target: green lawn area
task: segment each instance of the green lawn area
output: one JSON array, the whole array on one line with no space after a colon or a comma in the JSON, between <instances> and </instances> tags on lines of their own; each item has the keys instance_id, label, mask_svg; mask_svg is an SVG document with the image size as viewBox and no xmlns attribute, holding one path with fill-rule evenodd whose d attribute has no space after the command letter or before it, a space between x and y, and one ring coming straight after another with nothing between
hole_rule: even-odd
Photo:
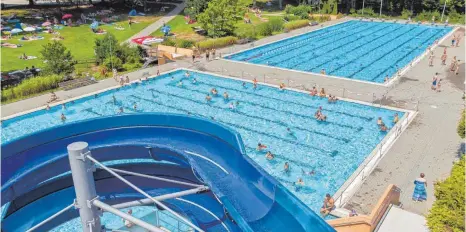
<instances>
[{"instance_id":1,"label":"green lawn area","mask_svg":"<svg viewBox=\"0 0 466 232\"><path fill-rule=\"evenodd\" d=\"M44 45L52 41L52 35L45 33L39 33L38 35L46 37L42 40L28 41L19 41L22 35L14 36L9 40L3 40L1 41L16 44L21 43L24 47L15 48L1 48L1 54L2 62L1 67L2 71L7 71L21 69L33 66L40 67L43 63L40 57L40 51ZM94 42L96 38L102 37L105 35L98 35L93 33L88 24L75 27L66 27L58 32L66 39L60 41L69 49L76 60L89 59L94 58ZM142 17L136 17L135 21L138 21L139 23L134 24L129 28L126 20L118 23L126 29L122 30L117 30L111 25L104 25L100 27L110 33L114 34L119 41L125 41L133 35L140 31L151 23L161 17L148 17L145 19ZM29 56L35 56L39 58L30 60L22 60L18 57L24 53Z\"/></svg>"}]
</instances>

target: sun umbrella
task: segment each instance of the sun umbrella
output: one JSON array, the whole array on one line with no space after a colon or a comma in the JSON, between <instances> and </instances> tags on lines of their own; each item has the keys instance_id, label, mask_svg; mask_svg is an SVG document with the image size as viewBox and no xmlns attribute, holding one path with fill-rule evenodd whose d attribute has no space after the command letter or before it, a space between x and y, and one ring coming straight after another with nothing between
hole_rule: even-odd
<instances>
[{"instance_id":1,"label":"sun umbrella","mask_svg":"<svg viewBox=\"0 0 466 232\"><path fill-rule=\"evenodd\" d=\"M22 32L24 30L22 30L18 28L13 28L15 29L11 30L11 33L14 34Z\"/></svg>"},{"instance_id":2,"label":"sun umbrella","mask_svg":"<svg viewBox=\"0 0 466 232\"><path fill-rule=\"evenodd\" d=\"M35 31L36 29L32 27L27 27L23 29L24 31L29 32Z\"/></svg>"},{"instance_id":3,"label":"sun umbrella","mask_svg":"<svg viewBox=\"0 0 466 232\"><path fill-rule=\"evenodd\" d=\"M90 23L90 28L95 29L99 26L99 23L96 21L94 21L91 25Z\"/></svg>"},{"instance_id":4,"label":"sun umbrella","mask_svg":"<svg viewBox=\"0 0 466 232\"><path fill-rule=\"evenodd\" d=\"M136 16L137 14L136 10L134 9L129 12L129 16Z\"/></svg>"},{"instance_id":5,"label":"sun umbrella","mask_svg":"<svg viewBox=\"0 0 466 232\"><path fill-rule=\"evenodd\" d=\"M41 24L43 25L41 26L45 27L49 26L53 23L49 22L45 22Z\"/></svg>"},{"instance_id":6,"label":"sun umbrella","mask_svg":"<svg viewBox=\"0 0 466 232\"><path fill-rule=\"evenodd\" d=\"M70 14L66 14L61 18L64 19L72 18L72 15Z\"/></svg>"}]
</instances>

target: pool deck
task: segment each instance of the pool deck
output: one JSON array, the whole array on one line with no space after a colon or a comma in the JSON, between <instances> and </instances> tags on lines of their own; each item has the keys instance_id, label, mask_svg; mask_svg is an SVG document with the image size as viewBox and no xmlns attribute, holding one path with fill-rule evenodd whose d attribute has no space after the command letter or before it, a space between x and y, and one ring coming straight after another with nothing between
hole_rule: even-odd
<instances>
[{"instance_id":1,"label":"pool deck","mask_svg":"<svg viewBox=\"0 0 466 232\"><path fill-rule=\"evenodd\" d=\"M464 102L461 97L464 91L465 74L464 69L464 62L465 58L463 38L459 48L448 48L448 65L454 54L461 62L461 73L457 76L448 72L446 67L440 65L440 57L443 51L443 47L449 43L449 39L444 40L435 50L435 67L428 67L428 61L426 57L396 80L389 87L337 78L329 78L318 75L294 72L267 67L245 64L219 59L208 62L202 59L193 64L189 59L163 65L158 68L162 72L180 68L187 68L251 80L255 78L260 82L264 81L270 84L278 84L282 82L296 89L308 89L315 85L319 87L324 87L328 93L342 97L389 106L418 111L417 116L406 130L398 139L375 169L367 178L362 187L350 200L346 208L353 208L360 212L369 213L389 183L393 183L402 189L401 200L405 209L418 214L426 214L433 201L433 181L447 177L454 162L464 150L462 141L456 133L456 128ZM45 103L49 98L48 94L1 106L1 112L2 118L40 107L45 107ZM117 86L117 82L112 79L106 79L96 84L68 91L61 91L55 92L60 99L64 100ZM412 182L421 172L425 172L428 183L428 201L423 203L414 203L411 199L412 190L414 186ZM321 27L308 27L262 39L254 42L255 46L267 43L320 28ZM432 78L436 71L442 78L442 92L435 92L430 89ZM153 67L128 74L131 80L137 80L145 73L155 75L158 67ZM225 54L239 51L252 46L249 44L218 50L217 53ZM347 20L342 19L325 23L325 26ZM464 35L464 28L460 32Z\"/></svg>"}]
</instances>

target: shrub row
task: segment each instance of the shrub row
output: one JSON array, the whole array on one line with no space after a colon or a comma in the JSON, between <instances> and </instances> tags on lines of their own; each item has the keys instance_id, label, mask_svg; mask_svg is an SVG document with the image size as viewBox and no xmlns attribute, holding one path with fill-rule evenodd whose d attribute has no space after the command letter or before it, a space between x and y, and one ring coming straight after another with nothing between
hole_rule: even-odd
<instances>
[{"instance_id":1,"label":"shrub row","mask_svg":"<svg viewBox=\"0 0 466 232\"><path fill-rule=\"evenodd\" d=\"M308 26L309 25L309 21L307 20L295 20L297 21L292 21L284 24L285 31L286 30L288 31L292 30Z\"/></svg>"},{"instance_id":2,"label":"shrub row","mask_svg":"<svg viewBox=\"0 0 466 232\"><path fill-rule=\"evenodd\" d=\"M313 9L313 7L309 5L297 5L299 6L286 5L285 10L286 14L292 14L296 16L298 16L302 19L306 19L309 17L309 13L311 13Z\"/></svg>"},{"instance_id":3,"label":"shrub row","mask_svg":"<svg viewBox=\"0 0 466 232\"><path fill-rule=\"evenodd\" d=\"M230 36L225 37L212 39L208 39L197 43L197 47L202 51L204 51L208 49L216 48L220 48L235 44L236 43L238 39L236 37Z\"/></svg>"},{"instance_id":4,"label":"shrub row","mask_svg":"<svg viewBox=\"0 0 466 232\"><path fill-rule=\"evenodd\" d=\"M190 40L180 39L167 39L162 42L162 45L171 46L173 46L181 48L192 48L194 44L194 42Z\"/></svg>"},{"instance_id":5,"label":"shrub row","mask_svg":"<svg viewBox=\"0 0 466 232\"><path fill-rule=\"evenodd\" d=\"M58 83L62 80L62 77L57 75L51 75L49 76L42 76L30 78L21 82L20 84L14 87L1 91L1 101L3 102L39 93L49 90L54 89L58 87Z\"/></svg>"},{"instance_id":6,"label":"shrub row","mask_svg":"<svg viewBox=\"0 0 466 232\"><path fill-rule=\"evenodd\" d=\"M269 21L258 25L256 29L257 34L261 36L269 36L271 35L275 32L279 32L283 30L284 26L284 21L280 18L273 18Z\"/></svg>"}]
</instances>

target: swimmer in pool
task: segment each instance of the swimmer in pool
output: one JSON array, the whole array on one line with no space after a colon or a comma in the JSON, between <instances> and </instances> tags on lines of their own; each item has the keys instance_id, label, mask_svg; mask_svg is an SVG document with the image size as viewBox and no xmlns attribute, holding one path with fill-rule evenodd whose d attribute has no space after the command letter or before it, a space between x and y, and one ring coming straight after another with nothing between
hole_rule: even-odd
<instances>
[{"instance_id":1,"label":"swimmer in pool","mask_svg":"<svg viewBox=\"0 0 466 232\"><path fill-rule=\"evenodd\" d=\"M259 143L258 144L256 150L258 151L262 151L262 150L267 148L267 146L263 144Z\"/></svg>"},{"instance_id":2,"label":"swimmer in pool","mask_svg":"<svg viewBox=\"0 0 466 232\"><path fill-rule=\"evenodd\" d=\"M388 82L389 80L389 78L387 74L384 79L384 82Z\"/></svg>"},{"instance_id":3,"label":"swimmer in pool","mask_svg":"<svg viewBox=\"0 0 466 232\"><path fill-rule=\"evenodd\" d=\"M66 110L66 104L64 102L62 105L62 110Z\"/></svg>"},{"instance_id":4,"label":"swimmer in pool","mask_svg":"<svg viewBox=\"0 0 466 232\"><path fill-rule=\"evenodd\" d=\"M217 92L216 88L212 88L211 90L211 94L214 96L217 96L218 94L218 90Z\"/></svg>"},{"instance_id":5,"label":"swimmer in pool","mask_svg":"<svg viewBox=\"0 0 466 232\"><path fill-rule=\"evenodd\" d=\"M311 176L315 175L315 171L313 170L309 172L307 172L303 169L302 168L302 173L303 175L307 175Z\"/></svg>"},{"instance_id":6,"label":"swimmer in pool","mask_svg":"<svg viewBox=\"0 0 466 232\"><path fill-rule=\"evenodd\" d=\"M320 74L326 75L326 70L325 69L321 69Z\"/></svg>"},{"instance_id":7,"label":"swimmer in pool","mask_svg":"<svg viewBox=\"0 0 466 232\"><path fill-rule=\"evenodd\" d=\"M185 76L187 78L191 77L190 76L190 75L189 71L186 71Z\"/></svg>"},{"instance_id":8,"label":"swimmer in pool","mask_svg":"<svg viewBox=\"0 0 466 232\"><path fill-rule=\"evenodd\" d=\"M61 117L61 121L64 122L66 121L66 117L62 112L60 119Z\"/></svg>"},{"instance_id":9,"label":"swimmer in pool","mask_svg":"<svg viewBox=\"0 0 466 232\"><path fill-rule=\"evenodd\" d=\"M196 84L197 83L197 79L195 77L192 82L192 84Z\"/></svg>"},{"instance_id":10,"label":"swimmer in pool","mask_svg":"<svg viewBox=\"0 0 466 232\"><path fill-rule=\"evenodd\" d=\"M95 94L94 96L95 100L98 96L98 94Z\"/></svg>"},{"instance_id":11,"label":"swimmer in pool","mask_svg":"<svg viewBox=\"0 0 466 232\"><path fill-rule=\"evenodd\" d=\"M243 88L246 88L246 82L243 82L242 85Z\"/></svg>"},{"instance_id":12,"label":"swimmer in pool","mask_svg":"<svg viewBox=\"0 0 466 232\"><path fill-rule=\"evenodd\" d=\"M171 79L171 81L174 81L175 80L173 75L172 77L170 73Z\"/></svg>"},{"instance_id":13,"label":"swimmer in pool","mask_svg":"<svg viewBox=\"0 0 466 232\"><path fill-rule=\"evenodd\" d=\"M256 78L254 78L253 81L254 84L257 84L258 82Z\"/></svg>"},{"instance_id":14,"label":"swimmer in pool","mask_svg":"<svg viewBox=\"0 0 466 232\"><path fill-rule=\"evenodd\" d=\"M383 124L380 126L380 130L383 132L386 132L388 129L385 124Z\"/></svg>"},{"instance_id":15,"label":"swimmer in pool","mask_svg":"<svg viewBox=\"0 0 466 232\"><path fill-rule=\"evenodd\" d=\"M121 114L125 112L124 111L123 107L120 107L119 109L119 113L117 114Z\"/></svg>"},{"instance_id":16,"label":"swimmer in pool","mask_svg":"<svg viewBox=\"0 0 466 232\"><path fill-rule=\"evenodd\" d=\"M285 162L284 167L284 172L289 172L290 171L289 164L288 162Z\"/></svg>"},{"instance_id":17,"label":"swimmer in pool","mask_svg":"<svg viewBox=\"0 0 466 232\"><path fill-rule=\"evenodd\" d=\"M324 216L328 215L334 208L335 210L335 202L331 195L327 193L323 203L323 206L321 208L320 213Z\"/></svg>"},{"instance_id":18,"label":"swimmer in pool","mask_svg":"<svg viewBox=\"0 0 466 232\"><path fill-rule=\"evenodd\" d=\"M229 104L229 108L230 110L234 110L235 109L235 105L231 102Z\"/></svg>"},{"instance_id":19,"label":"swimmer in pool","mask_svg":"<svg viewBox=\"0 0 466 232\"><path fill-rule=\"evenodd\" d=\"M49 111L51 109L49 105L47 103L46 110Z\"/></svg>"},{"instance_id":20,"label":"swimmer in pool","mask_svg":"<svg viewBox=\"0 0 466 232\"><path fill-rule=\"evenodd\" d=\"M274 159L274 155L269 151L268 151L265 156L267 160L273 160Z\"/></svg>"},{"instance_id":21,"label":"swimmer in pool","mask_svg":"<svg viewBox=\"0 0 466 232\"><path fill-rule=\"evenodd\" d=\"M377 121L377 125L380 126L383 124L382 118L380 117L378 117Z\"/></svg>"},{"instance_id":22,"label":"swimmer in pool","mask_svg":"<svg viewBox=\"0 0 466 232\"><path fill-rule=\"evenodd\" d=\"M177 84L178 87L182 87L183 86L183 82L180 80Z\"/></svg>"},{"instance_id":23,"label":"swimmer in pool","mask_svg":"<svg viewBox=\"0 0 466 232\"><path fill-rule=\"evenodd\" d=\"M238 107L240 103L239 101L236 101L236 107Z\"/></svg>"},{"instance_id":24,"label":"swimmer in pool","mask_svg":"<svg viewBox=\"0 0 466 232\"><path fill-rule=\"evenodd\" d=\"M284 85L286 84L282 83L279 85L280 90L284 90L286 86Z\"/></svg>"},{"instance_id":25,"label":"swimmer in pool","mask_svg":"<svg viewBox=\"0 0 466 232\"><path fill-rule=\"evenodd\" d=\"M208 93L207 96L205 98L206 101L209 102L213 99L212 98Z\"/></svg>"},{"instance_id":26,"label":"swimmer in pool","mask_svg":"<svg viewBox=\"0 0 466 232\"><path fill-rule=\"evenodd\" d=\"M135 110L137 110L137 105L138 104L134 103L133 108Z\"/></svg>"},{"instance_id":27,"label":"swimmer in pool","mask_svg":"<svg viewBox=\"0 0 466 232\"><path fill-rule=\"evenodd\" d=\"M116 104L116 98L113 94L112 99L113 97L113 104Z\"/></svg>"},{"instance_id":28,"label":"swimmer in pool","mask_svg":"<svg viewBox=\"0 0 466 232\"><path fill-rule=\"evenodd\" d=\"M395 124L399 121L399 118L398 113L395 113L393 121Z\"/></svg>"},{"instance_id":29,"label":"swimmer in pool","mask_svg":"<svg viewBox=\"0 0 466 232\"><path fill-rule=\"evenodd\" d=\"M289 128L287 128L287 134L291 136L295 136L295 133Z\"/></svg>"},{"instance_id":30,"label":"swimmer in pool","mask_svg":"<svg viewBox=\"0 0 466 232\"><path fill-rule=\"evenodd\" d=\"M253 89L257 89L257 83L253 83Z\"/></svg>"},{"instance_id":31,"label":"swimmer in pool","mask_svg":"<svg viewBox=\"0 0 466 232\"><path fill-rule=\"evenodd\" d=\"M227 92L224 92L223 95L224 100L228 100L229 98L229 96Z\"/></svg>"},{"instance_id":32,"label":"swimmer in pool","mask_svg":"<svg viewBox=\"0 0 466 232\"><path fill-rule=\"evenodd\" d=\"M296 185L300 186L304 186L305 184L302 178L298 178L298 182L297 180Z\"/></svg>"}]
</instances>

